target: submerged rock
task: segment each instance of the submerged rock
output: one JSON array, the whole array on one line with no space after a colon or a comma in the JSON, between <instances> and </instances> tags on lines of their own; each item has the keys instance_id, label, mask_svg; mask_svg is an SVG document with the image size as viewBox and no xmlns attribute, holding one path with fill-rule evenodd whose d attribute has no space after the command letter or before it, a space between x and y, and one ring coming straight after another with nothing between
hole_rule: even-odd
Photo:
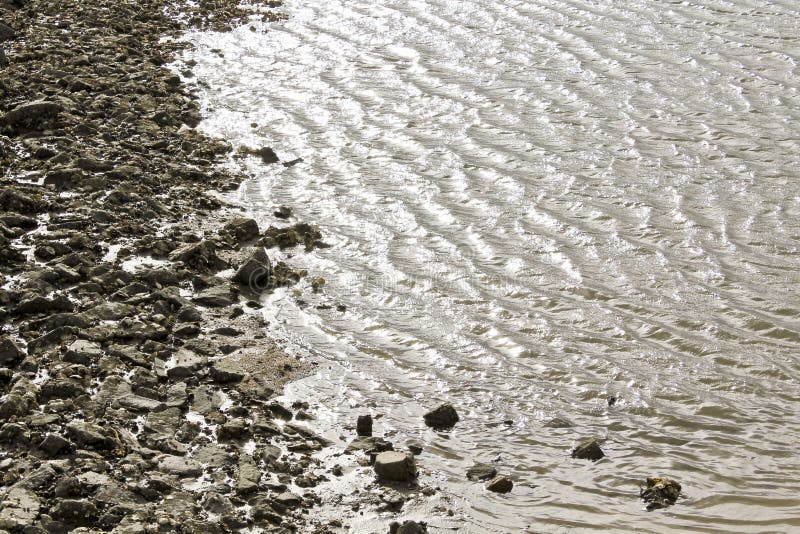
<instances>
[{"instance_id":1,"label":"submerged rock","mask_svg":"<svg viewBox=\"0 0 800 534\"><path fill-rule=\"evenodd\" d=\"M493 478L497 475L497 471L492 465L477 463L468 469L466 474L468 479L473 481L488 480Z\"/></svg>"},{"instance_id":2,"label":"submerged rock","mask_svg":"<svg viewBox=\"0 0 800 534\"><path fill-rule=\"evenodd\" d=\"M681 485L677 481L664 477L648 477L645 482L645 485L640 485L640 496L646 504L646 508L648 511L673 505L679 497L681 490Z\"/></svg>"},{"instance_id":3,"label":"submerged rock","mask_svg":"<svg viewBox=\"0 0 800 534\"><path fill-rule=\"evenodd\" d=\"M389 534L427 534L427 524L423 522L419 522L408 520L401 524L397 522L392 522L389 526Z\"/></svg>"},{"instance_id":4,"label":"submerged rock","mask_svg":"<svg viewBox=\"0 0 800 534\"><path fill-rule=\"evenodd\" d=\"M416 467L414 457L411 453L391 451L386 451L377 455L374 466L374 469L379 478L391 481L406 481L411 480L417 476Z\"/></svg>"},{"instance_id":5,"label":"submerged rock","mask_svg":"<svg viewBox=\"0 0 800 534\"><path fill-rule=\"evenodd\" d=\"M460 419L454 407L450 404L446 403L429 412L424 415L425 424L430 427L440 429L452 428Z\"/></svg>"},{"instance_id":6,"label":"submerged rock","mask_svg":"<svg viewBox=\"0 0 800 534\"><path fill-rule=\"evenodd\" d=\"M486 489L493 492L500 493L506 493L510 492L513 488L513 482L510 478L503 476L498 476L489 481L486 485Z\"/></svg>"},{"instance_id":7,"label":"submerged rock","mask_svg":"<svg viewBox=\"0 0 800 534\"><path fill-rule=\"evenodd\" d=\"M591 438L584 441L574 448L571 454L571 457L577 459L585 459L593 461L601 460L605 455L601 448L598 440Z\"/></svg>"}]
</instances>

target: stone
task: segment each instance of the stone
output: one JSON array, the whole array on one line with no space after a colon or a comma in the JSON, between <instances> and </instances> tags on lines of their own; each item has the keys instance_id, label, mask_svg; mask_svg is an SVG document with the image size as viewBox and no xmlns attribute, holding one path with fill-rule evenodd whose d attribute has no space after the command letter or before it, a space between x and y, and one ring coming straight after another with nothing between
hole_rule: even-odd
<instances>
[{"instance_id":1,"label":"stone","mask_svg":"<svg viewBox=\"0 0 800 534\"><path fill-rule=\"evenodd\" d=\"M208 359L206 356L196 354L185 349L179 349L175 354L172 361L172 365L167 370L167 377L171 380L179 380L194 376L207 365Z\"/></svg>"},{"instance_id":2,"label":"stone","mask_svg":"<svg viewBox=\"0 0 800 534\"><path fill-rule=\"evenodd\" d=\"M176 316L176 322L181 323L187 323L198 322L202 320L202 316L198 309L193 306L188 305L182 307Z\"/></svg>"},{"instance_id":3,"label":"stone","mask_svg":"<svg viewBox=\"0 0 800 534\"><path fill-rule=\"evenodd\" d=\"M498 476L489 481L486 485L486 489L493 492L498 493L506 493L510 492L513 488L513 482L510 478L503 476Z\"/></svg>"},{"instance_id":4,"label":"stone","mask_svg":"<svg viewBox=\"0 0 800 534\"><path fill-rule=\"evenodd\" d=\"M427 426L437 429L444 429L451 428L459 421L459 417L454 407L450 404L446 403L429 412L424 415L424 421Z\"/></svg>"},{"instance_id":5,"label":"stone","mask_svg":"<svg viewBox=\"0 0 800 534\"><path fill-rule=\"evenodd\" d=\"M389 451L393 449L393 444L383 438L361 436L351 441L345 449L345 454L351 454L358 451L362 451L369 454L374 454L385 451Z\"/></svg>"},{"instance_id":6,"label":"stone","mask_svg":"<svg viewBox=\"0 0 800 534\"><path fill-rule=\"evenodd\" d=\"M3 336L0 340L0 367L12 367L22 360L26 357L26 353L21 349L17 343L7 336Z\"/></svg>"},{"instance_id":7,"label":"stone","mask_svg":"<svg viewBox=\"0 0 800 534\"><path fill-rule=\"evenodd\" d=\"M191 243L183 246L172 252L168 258L172 261L180 261L191 268L201 272L215 272L226 268L228 264L216 255L216 245L209 241L201 241L197 243Z\"/></svg>"},{"instance_id":8,"label":"stone","mask_svg":"<svg viewBox=\"0 0 800 534\"><path fill-rule=\"evenodd\" d=\"M374 469L380 479L392 481L406 481L411 480L416 477L416 469L414 457L411 453L391 451L386 451L378 454L375 460Z\"/></svg>"},{"instance_id":9,"label":"stone","mask_svg":"<svg viewBox=\"0 0 800 534\"><path fill-rule=\"evenodd\" d=\"M17 530L22 531L23 528L34 524L40 510L40 501L34 492L29 489L21 487L12 487L3 498L2 503L2 509L0 512L0 529Z\"/></svg>"},{"instance_id":10,"label":"stone","mask_svg":"<svg viewBox=\"0 0 800 534\"><path fill-rule=\"evenodd\" d=\"M119 405L133 412L158 412L166 410L166 404L160 401L133 394L129 394L121 397L118 399Z\"/></svg>"},{"instance_id":11,"label":"stone","mask_svg":"<svg viewBox=\"0 0 800 534\"><path fill-rule=\"evenodd\" d=\"M244 379L247 374L247 372L237 363L228 359L224 359L214 362L210 369L210 375L213 380L218 383L223 384L237 383Z\"/></svg>"},{"instance_id":12,"label":"stone","mask_svg":"<svg viewBox=\"0 0 800 534\"><path fill-rule=\"evenodd\" d=\"M1 21L0 22L0 42L10 40L16 37L16 32L8 25Z\"/></svg>"},{"instance_id":13,"label":"stone","mask_svg":"<svg viewBox=\"0 0 800 534\"><path fill-rule=\"evenodd\" d=\"M358 416L356 425L356 429L357 435L362 436L371 436L372 434L373 421L371 415L367 414Z\"/></svg>"},{"instance_id":14,"label":"stone","mask_svg":"<svg viewBox=\"0 0 800 534\"><path fill-rule=\"evenodd\" d=\"M302 503L302 498L294 493L286 491L280 494L273 498L273 502L274 504L287 509L293 509L299 507Z\"/></svg>"},{"instance_id":15,"label":"stone","mask_svg":"<svg viewBox=\"0 0 800 534\"><path fill-rule=\"evenodd\" d=\"M49 457L56 457L62 452L68 451L72 445L69 440L68 440L63 437L56 434L48 433L39 445L38 448Z\"/></svg>"},{"instance_id":16,"label":"stone","mask_svg":"<svg viewBox=\"0 0 800 534\"><path fill-rule=\"evenodd\" d=\"M392 522L389 526L389 534L427 534L427 524L423 522L419 522L408 520L401 524L397 522Z\"/></svg>"},{"instance_id":17,"label":"stone","mask_svg":"<svg viewBox=\"0 0 800 534\"><path fill-rule=\"evenodd\" d=\"M201 464L196 461L178 456L170 455L164 455L158 459L158 469L163 472L177 476L181 478L194 477L198 477L202 475L203 469Z\"/></svg>"},{"instance_id":18,"label":"stone","mask_svg":"<svg viewBox=\"0 0 800 534\"><path fill-rule=\"evenodd\" d=\"M640 485L640 496L646 504L646 508L648 511L673 505L677 500L680 495L682 489L680 483L671 479L664 477L648 477L644 485Z\"/></svg>"},{"instance_id":19,"label":"stone","mask_svg":"<svg viewBox=\"0 0 800 534\"><path fill-rule=\"evenodd\" d=\"M277 155L273 149L269 147L262 147L262 148L255 150L254 153L261 158L262 162L266 164L271 164L276 163L280 161Z\"/></svg>"},{"instance_id":20,"label":"stone","mask_svg":"<svg viewBox=\"0 0 800 534\"><path fill-rule=\"evenodd\" d=\"M248 287L254 292L258 293L268 289L272 274L272 268L270 260L266 252L262 247L258 247L251 257L238 269L233 278L235 282Z\"/></svg>"},{"instance_id":21,"label":"stone","mask_svg":"<svg viewBox=\"0 0 800 534\"><path fill-rule=\"evenodd\" d=\"M90 448L103 449L110 448L112 442L104 434L104 429L100 426L89 422L73 421L66 425L66 433L80 448Z\"/></svg>"},{"instance_id":22,"label":"stone","mask_svg":"<svg viewBox=\"0 0 800 534\"><path fill-rule=\"evenodd\" d=\"M86 526L87 527L92 526L98 517L98 510L94 503L87 500L67 499L60 499L50 511L50 515L55 519L70 525Z\"/></svg>"},{"instance_id":23,"label":"stone","mask_svg":"<svg viewBox=\"0 0 800 534\"><path fill-rule=\"evenodd\" d=\"M492 465L477 463L469 468L466 474L468 479L473 481L488 480L493 478L497 475L497 471Z\"/></svg>"},{"instance_id":24,"label":"stone","mask_svg":"<svg viewBox=\"0 0 800 534\"><path fill-rule=\"evenodd\" d=\"M52 124L53 122L63 110L62 106L58 103L41 100L21 104L0 117L0 124L14 128L24 127L29 129L40 130L44 129Z\"/></svg>"},{"instance_id":25,"label":"stone","mask_svg":"<svg viewBox=\"0 0 800 534\"><path fill-rule=\"evenodd\" d=\"M571 454L571 457L577 459L585 459L593 461L601 460L605 455L601 448L598 440L594 439L586 439L574 448Z\"/></svg>"},{"instance_id":26,"label":"stone","mask_svg":"<svg viewBox=\"0 0 800 534\"><path fill-rule=\"evenodd\" d=\"M62 356L62 360L66 362L79 364L87 366L94 362L98 361L102 356L102 351L99 344L84 340L77 340L67 346L67 349Z\"/></svg>"},{"instance_id":27,"label":"stone","mask_svg":"<svg viewBox=\"0 0 800 534\"><path fill-rule=\"evenodd\" d=\"M229 286L225 284L220 284L205 289L199 292L192 300L197 303L207 307L220 308L230 306L235 302L235 298Z\"/></svg>"},{"instance_id":28,"label":"stone","mask_svg":"<svg viewBox=\"0 0 800 534\"><path fill-rule=\"evenodd\" d=\"M256 238L260 232L258 224L254 219L250 218L239 217L231 220L223 227L222 234L232 239L234 242L239 243L245 242Z\"/></svg>"}]
</instances>

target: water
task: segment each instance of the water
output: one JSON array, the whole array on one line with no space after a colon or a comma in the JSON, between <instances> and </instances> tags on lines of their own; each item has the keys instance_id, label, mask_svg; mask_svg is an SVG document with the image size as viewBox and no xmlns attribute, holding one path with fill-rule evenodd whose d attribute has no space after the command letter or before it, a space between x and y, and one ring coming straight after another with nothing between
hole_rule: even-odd
<instances>
[{"instance_id":1,"label":"water","mask_svg":"<svg viewBox=\"0 0 800 534\"><path fill-rule=\"evenodd\" d=\"M539 532L620 531L788 532L800 528L800 384L800 254L800 95L800 9L795 2L513 1L304 0L287 2L288 21L224 34L191 34L209 118L201 127L238 145L273 146L285 160L302 157L305 163L292 167L251 165L254 176L236 195L266 225L279 223L270 213L280 203L292 206L298 219L319 224L331 248L289 258L327 281L321 296L303 288L304 307L289 292L272 295L273 332L291 341L295 349L324 359L317 374L291 386L286 394L318 404L316 426L333 438L349 438L356 413L383 413L375 428L400 445L410 440L424 445L422 482L441 487L455 516L407 507L408 515L428 516L434 532ZM646 513L638 499L637 480L663 473L682 482L685 496L670 510ZM493 496L463 476L473 461L492 461L516 482L511 495ZM444 400L456 405L463 419L451 434L424 429L420 415ZM568 457L577 439L602 436L607 457L593 464ZM365 519L349 517L353 531L380 530ZM315 309L321 303L345 303L347 312ZM547 426L557 416L573 423L568 429Z\"/></svg>"}]
</instances>

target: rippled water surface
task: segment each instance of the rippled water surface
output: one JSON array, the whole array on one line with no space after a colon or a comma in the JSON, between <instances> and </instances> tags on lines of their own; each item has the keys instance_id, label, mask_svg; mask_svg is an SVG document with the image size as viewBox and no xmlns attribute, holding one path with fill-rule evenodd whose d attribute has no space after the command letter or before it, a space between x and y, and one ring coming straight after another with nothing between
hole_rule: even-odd
<instances>
[{"instance_id":1,"label":"rippled water surface","mask_svg":"<svg viewBox=\"0 0 800 534\"><path fill-rule=\"evenodd\" d=\"M790 1L714 1L290 0L287 21L226 34L193 34L195 74L204 83L209 118L202 127L237 144L275 147L282 159L304 158L294 167L252 165L254 175L238 196L265 225L282 224L270 214L280 203L292 206L298 219L318 224L331 248L289 258L327 281L321 296L304 289L305 307L289 294L274 295L274 329L301 350L324 358L318 374L293 385L288 394L318 403L316 424L333 436L352 436L340 428L361 412L384 413L375 428L399 444L412 440L423 445L424 482L440 486L458 507L452 519L430 519L433 532L521 532L622 531L789 532L800 528L800 298L800 124L800 5ZM671 509L647 513L638 498L637 481L661 473L681 481L684 497ZM492 461L516 483L513 493L498 497L465 480L464 471L475 461ZM463 417L454 431L442 434L423 428L421 414L443 400L455 404ZM594 464L569 458L571 446L588 435L605 438L606 458ZM316 309L316 305L345 303L347 312ZM558 416L573 426L557 429L547 423Z\"/></svg>"}]
</instances>

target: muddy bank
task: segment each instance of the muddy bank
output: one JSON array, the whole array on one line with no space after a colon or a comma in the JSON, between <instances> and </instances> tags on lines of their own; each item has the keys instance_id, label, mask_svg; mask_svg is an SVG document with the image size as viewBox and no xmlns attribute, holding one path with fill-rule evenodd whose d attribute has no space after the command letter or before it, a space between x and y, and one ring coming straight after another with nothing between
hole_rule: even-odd
<instances>
[{"instance_id":1,"label":"muddy bank","mask_svg":"<svg viewBox=\"0 0 800 534\"><path fill-rule=\"evenodd\" d=\"M231 146L193 131L200 120L197 103L181 79L166 67L186 45L172 41L190 26L222 31L255 15L266 21L281 18L274 2L245 10L226 0L170 3L159 1L0 1L0 286L0 497L0 532L68 532L80 527L121 532L225 532L245 529L327 531L308 517L318 498L311 489L323 476L312 454L326 443L302 425L308 405L281 406L272 399L287 381L307 373L310 365L287 353L266 335L258 297L276 287L305 284L306 271L269 260L269 247L308 249L322 245L318 232L277 207L276 228L265 229L219 199L216 193L237 188L243 177L219 165L230 157Z\"/></svg>"}]
</instances>

